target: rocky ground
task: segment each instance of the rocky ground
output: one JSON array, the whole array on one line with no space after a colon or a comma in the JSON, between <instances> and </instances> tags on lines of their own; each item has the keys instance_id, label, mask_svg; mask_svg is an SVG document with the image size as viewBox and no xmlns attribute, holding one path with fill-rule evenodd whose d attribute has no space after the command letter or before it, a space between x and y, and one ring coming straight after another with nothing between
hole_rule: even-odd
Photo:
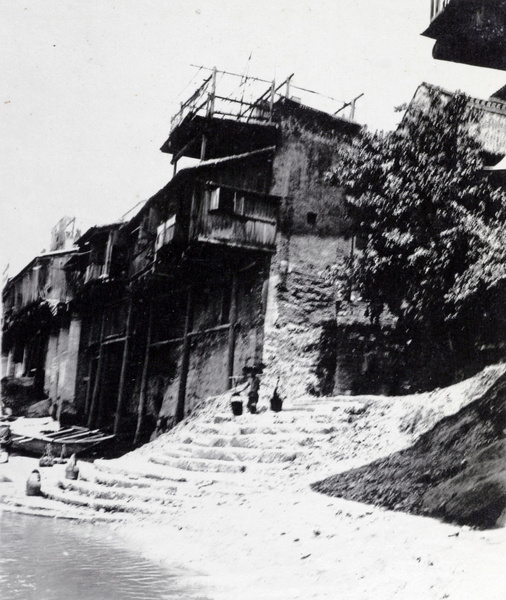
<instances>
[{"instance_id":1,"label":"rocky ground","mask_svg":"<svg viewBox=\"0 0 506 600\"><path fill-rule=\"evenodd\" d=\"M77 482L65 480L55 467L43 471L44 498L26 498L23 487L33 462L23 457L13 457L8 465L0 465L0 491L3 507L55 516L107 520L141 552L153 560L182 565L207 574L205 581L210 598L283 599L434 599L447 598L492 600L506 597L506 583L501 575L505 549L505 529L477 530L385 508L314 492L310 484L338 473L344 473L407 448L442 419L457 413L488 391L506 370L502 365L489 368L476 377L449 388L415 396L397 398L372 396L323 398L306 397L285 405L281 414L264 409L256 415L231 416L227 394L209 403L176 429L138 450L115 460L80 463L81 475Z\"/></svg>"}]
</instances>

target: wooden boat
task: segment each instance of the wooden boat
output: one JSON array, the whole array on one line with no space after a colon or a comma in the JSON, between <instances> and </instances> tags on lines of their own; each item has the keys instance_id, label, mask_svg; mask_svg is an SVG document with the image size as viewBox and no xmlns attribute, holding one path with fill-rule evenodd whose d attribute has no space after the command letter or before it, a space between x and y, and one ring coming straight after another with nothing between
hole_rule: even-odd
<instances>
[{"instance_id":1,"label":"wooden boat","mask_svg":"<svg viewBox=\"0 0 506 600\"><path fill-rule=\"evenodd\" d=\"M57 430L53 423L49 423L44 419L20 419L11 423L12 437L12 448L17 450L43 456L49 448L53 456L69 457L73 454L81 454L97 447L107 441L113 439L115 435L108 435L98 429L92 430L84 427L76 426ZM39 427L32 421L42 421Z\"/></svg>"}]
</instances>

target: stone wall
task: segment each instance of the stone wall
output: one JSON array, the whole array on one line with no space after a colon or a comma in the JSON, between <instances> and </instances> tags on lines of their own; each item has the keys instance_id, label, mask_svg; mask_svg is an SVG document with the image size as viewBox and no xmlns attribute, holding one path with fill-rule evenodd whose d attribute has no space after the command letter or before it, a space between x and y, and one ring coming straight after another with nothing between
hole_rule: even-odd
<instances>
[{"instance_id":1,"label":"stone wall","mask_svg":"<svg viewBox=\"0 0 506 600\"><path fill-rule=\"evenodd\" d=\"M318 371L320 359L320 343L329 324L335 322L335 289L327 274L330 267L341 262L349 255L351 241L337 237L322 237L315 235L294 235L284 241L289 250L284 257L278 255L272 265L267 307L264 348L264 361L266 369L262 379L262 395L268 398L279 378L282 395L295 397L310 393L317 395L325 393Z\"/></svg>"}]
</instances>

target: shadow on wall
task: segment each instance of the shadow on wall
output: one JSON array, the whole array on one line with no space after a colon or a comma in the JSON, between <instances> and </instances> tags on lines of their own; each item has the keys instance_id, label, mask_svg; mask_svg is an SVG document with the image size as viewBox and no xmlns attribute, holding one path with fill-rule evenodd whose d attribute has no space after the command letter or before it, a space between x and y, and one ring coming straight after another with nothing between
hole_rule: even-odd
<instances>
[{"instance_id":1,"label":"shadow on wall","mask_svg":"<svg viewBox=\"0 0 506 600\"><path fill-rule=\"evenodd\" d=\"M324 322L319 344L319 355L315 370L317 384L309 392L315 395L366 394L400 395L431 390L458 382L477 373L488 364L500 361L504 351L500 348L490 348L486 347L475 349L474 353L460 356L446 346L433 342L421 341L408 343L393 326L376 327L366 323L337 324L334 319Z\"/></svg>"}]
</instances>

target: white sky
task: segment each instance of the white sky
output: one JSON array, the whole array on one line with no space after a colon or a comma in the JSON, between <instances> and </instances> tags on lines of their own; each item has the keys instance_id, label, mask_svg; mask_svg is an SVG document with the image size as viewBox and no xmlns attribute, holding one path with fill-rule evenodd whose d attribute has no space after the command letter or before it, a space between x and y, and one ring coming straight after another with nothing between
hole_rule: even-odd
<instances>
[{"instance_id":1,"label":"white sky","mask_svg":"<svg viewBox=\"0 0 506 600\"><path fill-rule=\"evenodd\" d=\"M180 99L178 95L195 73L191 62L243 74L250 52L249 75L280 81L295 72L293 83L346 101L363 92L357 106L356 120L373 128L391 129L397 120L392 108L410 99L422 80L485 98L505 83L505 73L432 60L432 41L419 35L428 24L430 0L321 0L317 2L287 0L0 0L0 34L3 41L0 56L1 123L0 154L1 207L0 258L3 265L10 263L10 277L49 244L49 231L63 215L75 215L84 227L114 221L137 203L159 190L171 178L170 156L158 151L168 134L170 118Z\"/></svg>"}]
</instances>

